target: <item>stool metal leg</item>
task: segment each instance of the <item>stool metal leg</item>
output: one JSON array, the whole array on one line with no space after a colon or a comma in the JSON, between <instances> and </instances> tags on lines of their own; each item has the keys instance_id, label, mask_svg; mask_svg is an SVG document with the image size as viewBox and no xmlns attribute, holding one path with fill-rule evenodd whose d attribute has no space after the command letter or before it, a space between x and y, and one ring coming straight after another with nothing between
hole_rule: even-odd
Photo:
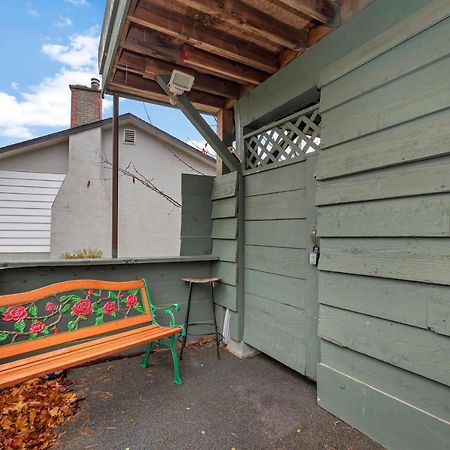
<instances>
[{"instance_id":1,"label":"stool metal leg","mask_svg":"<svg viewBox=\"0 0 450 450\"><path fill-rule=\"evenodd\" d=\"M217 330L216 314L214 296L214 289L213 282L210 282L211 303L212 304L213 316L214 330L215 334L216 344L217 357L220 361L219 342L219 338Z\"/></svg>"},{"instance_id":2,"label":"stool metal leg","mask_svg":"<svg viewBox=\"0 0 450 450\"><path fill-rule=\"evenodd\" d=\"M182 360L184 347L186 346L187 336L189 324L190 312L191 300L193 287L193 283L191 281L189 289L189 295L188 299L187 310L184 325L185 330L185 334L183 338L182 343L180 354L180 360Z\"/></svg>"}]
</instances>

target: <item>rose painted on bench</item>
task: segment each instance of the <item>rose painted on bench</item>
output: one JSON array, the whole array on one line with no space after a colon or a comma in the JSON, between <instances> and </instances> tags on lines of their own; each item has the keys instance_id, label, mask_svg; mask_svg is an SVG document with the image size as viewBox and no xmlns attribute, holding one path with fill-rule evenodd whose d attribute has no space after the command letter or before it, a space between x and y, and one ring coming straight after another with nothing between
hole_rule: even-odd
<instances>
[{"instance_id":1,"label":"rose painted on bench","mask_svg":"<svg viewBox=\"0 0 450 450\"><path fill-rule=\"evenodd\" d=\"M31 340L65 331L73 331L86 326L95 326L112 321L116 321L139 315L145 314L141 290L137 289L122 291L88 289L79 291L67 292L40 299L26 304L0 307L0 345L5 345L25 340Z\"/></svg>"}]
</instances>

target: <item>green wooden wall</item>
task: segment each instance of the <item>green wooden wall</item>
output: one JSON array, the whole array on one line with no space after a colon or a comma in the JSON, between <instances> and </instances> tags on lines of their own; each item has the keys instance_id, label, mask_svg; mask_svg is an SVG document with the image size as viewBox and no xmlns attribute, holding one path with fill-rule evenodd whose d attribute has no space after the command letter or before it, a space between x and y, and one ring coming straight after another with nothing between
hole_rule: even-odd
<instances>
[{"instance_id":1,"label":"green wooden wall","mask_svg":"<svg viewBox=\"0 0 450 450\"><path fill-rule=\"evenodd\" d=\"M321 360L318 371L318 401L321 406L391 449L448 449L450 444L450 48L450 2L435 1L402 24L380 36L324 71L321 77L322 142L316 172L317 179L318 233L321 238L321 252L319 282Z\"/></svg>"},{"instance_id":2,"label":"green wooden wall","mask_svg":"<svg viewBox=\"0 0 450 450\"><path fill-rule=\"evenodd\" d=\"M238 205L237 191L238 187L237 172L232 172L225 175L217 176L214 180L212 191L212 253L221 260L213 265L213 274L220 277L221 281L216 287L214 292L219 325L221 327L225 309L230 309L230 334L232 338L238 340L237 319L238 304L237 299L238 261L238 225L237 221Z\"/></svg>"},{"instance_id":3,"label":"green wooden wall","mask_svg":"<svg viewBox=\"0 0 450 450\"><path fill-rule=\"evenodd\" d=\"M214 181L214 177L188 174L182 174L182 207L180 255L184 256L201 255L206 255L211 254L212 248L212 240L211 236L212 226L212 218L211 220L212 206L211 196Z\"/></svg>"},{"instance_id":4,"label":"green wooden wall","mask_svg":"<svg viewBox=\"0 0 450 450\"><path fill-rule=\"evenodd\" d=\"M6 264L0 268L0 295L27 291L61 281L77 279L93 279L117 281L124 281L145 278L148 283L151 296L155 305L165 305L173 303L181 303L182 309L177 315L178 323L184 323L189 290L188 284L182 281L181 277L189 277L202 278L211 276L212 266L218 259L211 256L195 256L197 257L161 258L129 260L67 261L54 261L26 263L16 263ZM205 321L211 318L209 291L206 285L193 291L191 311L191 317L193 321ZM159 318L164 324L167 317L163 313ZM202 329L195 332L209 332L210 330Z\"/></svg>"},{"instance_id":5,"label":"green wooden wall","mask_svg":"<svg viewBox=\"0 0 450 450\"><path fill-rule=\"evenodd\" d=\"M305 105L316 100L318 92L317 83L319 75L323 69L356 49L366 42L425 6L432 0L375 0L366 8L344 25L331 33L260 85L241 98L235 108L240 117L240 124L250 130L278 119L299 110L299 105Z\"/></svg>"},{"instance_id":6,"label":"green wooden wall","mask_svg":"<svg viewBox=\"0 0 450 450\"><path fill-rule=\"evenodd\" d=\"M262 170L248 172L245 177L245 249L244 278L245 299L244 326L244 341L301 373L316 379L316 365L318 361L317 316L317 294L308 284L309 280L314 287L316 280L314 273L316 269L308 265L309 249L313 246L309 237L315 221L314 194L314 177L315 157L299 161L278 167L267 166Z\"/></svg>"}]
</instances>

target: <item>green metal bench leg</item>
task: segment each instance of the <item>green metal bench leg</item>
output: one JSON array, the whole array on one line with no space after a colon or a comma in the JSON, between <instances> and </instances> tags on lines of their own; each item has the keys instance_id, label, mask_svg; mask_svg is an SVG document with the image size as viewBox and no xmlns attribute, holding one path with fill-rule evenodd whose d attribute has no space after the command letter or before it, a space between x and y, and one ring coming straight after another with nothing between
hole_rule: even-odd
<instances>
[{"instance_id":1,"label":"green metal bench leg","mask_svg":"<svg viewBox=\"0 0 450 450\"><path fill-rule=\"evenodd\" d=\"M153 342L152 342L148 344L146 352L144 358L141 363L140 366L143 368L147 368L148 366L148 364L149 358L153 348Z\"/></svg>"},{"instance_id":2,"label":"green metal bench leg","mask_svg":"<svg viewBox=\"0 0 450 450\"><path fill-rule=\"evenodd\" d=\"M176 345L175 336L171 336L170 338L169 336L169 347L172 354L174 369L173 367L174 372L173 375L174 383L178 385L182 385L182 381L179 370L178 357L176 351Z\"/></svg>"}]
</instances>

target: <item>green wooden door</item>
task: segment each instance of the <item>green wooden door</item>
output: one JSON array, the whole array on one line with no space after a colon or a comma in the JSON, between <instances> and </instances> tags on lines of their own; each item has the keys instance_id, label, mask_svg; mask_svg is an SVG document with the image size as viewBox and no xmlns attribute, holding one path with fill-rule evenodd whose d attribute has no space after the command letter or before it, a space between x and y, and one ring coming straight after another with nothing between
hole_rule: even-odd
<instances>
[{"instance_id":1,"label":"green wooden door","mask_svg":"<svg viewBox=\"0 0 450 450\"><path fill-rule=\"evenodd\" d=\"M317 331L318 309L317 286L317 267L309 264L309 254L313 246L311 235L316 223L315 184L314 174L316 158L315 153L306 154L306 149L295 157L280 160L279 156L283 150L287 156L291 155L285 142L276 139L273 125L263 138L261 130L246 137L246 145L252 145L251 136L258 136L258 144L272 142L268 149L262 150L253 144L249 156L250 160L245 173L245 302L244 338L245 342L295 370L316 380L316 368L319 358L319 341ZM277 162L266 158L267 164L261 163L265 151L275 155ZM281 126L286 128L284 121Z\"/></svg>"}]
</instances>

